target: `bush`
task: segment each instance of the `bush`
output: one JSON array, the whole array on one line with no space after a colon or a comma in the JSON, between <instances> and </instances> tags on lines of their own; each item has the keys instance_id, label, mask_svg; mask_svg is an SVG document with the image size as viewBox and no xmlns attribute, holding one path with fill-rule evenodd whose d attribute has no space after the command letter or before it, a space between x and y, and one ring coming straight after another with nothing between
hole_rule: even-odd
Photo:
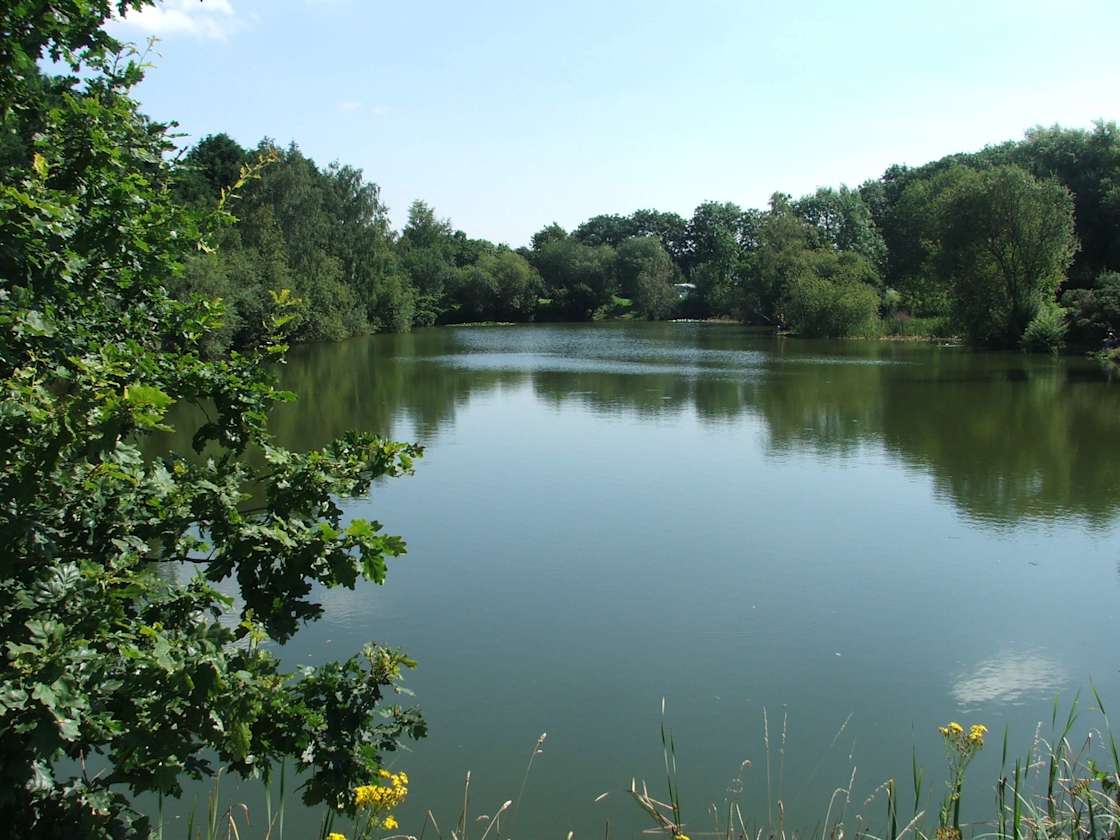
<instances>
[{"instance_id":1,"label":"bush","mask_svg":"<svg viewBox=\"0 0 1120 840\"><path fill-rule=\"evenodd\" d=\"M1061 303L1069 312L1070 331L1068 337L1072 344L1087 348L1099 348L1110 331L1120 330L1120 272L1103 272L1097 276L1093 288L1068 290L1062 295Z\"/></svg>"},{"instance_id":2,"label":"bush","mask_svg":"<svg viewBox=\"0 0 1120 840\"><path fill-rule=\"evenodd\" d=\"M1067 311L1054 304L1041 306L1038 313L1028 324L1021 339L1022 349L1032 352L1044 352L1056 354L1062 349L1068 328Z\"/></svg>"},{"instance_id":3,"label":"bush","mask_svg":"<svg viewBox=\"0 0 1120 840\"><path fill-rule=\"evenodd\" d=\"M1110 349L1108 350L1102 350L1092 355L1110 381L1115 379L1120 378L1120 349Z\"/></svg>"},{"instance_id":4,"label":"bush","mask_svg":"<svg viewBox=\"0 0 1120 840\"><path fill-rule=\"evenodd\" d=\"M794 279L789 289L787 313L790 325L800 334L812 337L845 337L869 330L874 325L880 300L874 289L864 283L836 281L808 273Z\"/></svg>"}]
</instances>

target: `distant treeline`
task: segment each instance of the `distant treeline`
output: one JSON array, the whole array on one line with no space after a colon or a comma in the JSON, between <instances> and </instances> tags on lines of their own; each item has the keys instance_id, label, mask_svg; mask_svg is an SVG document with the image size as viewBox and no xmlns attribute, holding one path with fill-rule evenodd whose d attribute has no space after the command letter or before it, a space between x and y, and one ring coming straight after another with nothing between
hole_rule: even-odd
<instances>
[{"instance_id":1,"label":"distant treeline","mask_svg":"<svg viewBox=\"0 0 1120 840\"><path fill-rule=\"evenodd\" d=\"M254 341L270 291L290 287L304 303L299 340L331 340L370 331L404 331L414 326L473 321L587 320L616 316L658 319L728 317L820 337L920 331L959 334L977 345L1055 350L1064 345L1096 348L1120 325L1120 172L1120 129L1101 121L1090 130L1036 127L1020 139L916 167L895 166L857 188L823 188L800 198L776 192L765 211L719 202L703 202L690 217L652 210L592 217L571 231L551 223L518 249L467 236L421 201L413 202L404 230L394 232L376 186L350 165L319 167L295 146L276 152L269 141L247 150L222 133L205 138L182 158L177 189L188 204L211 205L237 180L241 168L268 151L277 157L230 205L240 221L217 250L190 261L181 277L181 293L220 296L227 301L226 327L217 344L238 347Z\"/></svg>"}]
</instances>

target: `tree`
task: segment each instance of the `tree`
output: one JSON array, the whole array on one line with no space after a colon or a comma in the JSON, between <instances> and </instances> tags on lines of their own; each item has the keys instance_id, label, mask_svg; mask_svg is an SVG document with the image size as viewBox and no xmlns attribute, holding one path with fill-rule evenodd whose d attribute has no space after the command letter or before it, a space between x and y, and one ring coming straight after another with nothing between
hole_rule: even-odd
<instances>
[{"instance_id":1,"label":"tree","mask_svg":"<svg viewBox=\"0 0 1120 840\"><path fill-rule=\"evenodd\" d=\"M741 293L740 307L745 319L760 321L780 326L785 320L784 312L788 290L794 278L804 272L813 244L811 232L807 225L785 205L774 203L776 208L769 213L760 231L758 247L750 256Z\"/></svg>"},{"instance_id":2,"label":"tree","mask_svg":"<svg viewBox=\"0 0 1120 840\"><path fill-rule=\"evenodd\" d=\"M582 321L592 319L598 310L610 302L617 286L615 276L615 252L608 246L593 247L584 245L570 238L548 241L536 254L536 263L547 291L553 298L558 311L570 320Z\"/></svg>"},{"instance_id":3,"label":"tree","mask_svg":"<svg viewBox=\"0 0 1120 840\"><path fill-rule=\"evenodd\" d=\"M596 246L600 245L619 246L625 239L638 235L637 225L632 218L614 214L604 214L592 217L577 227L571 234L573 238L586 245Z\"/></svg>"},{"instance_id":4,"label":"tree","mask_svg":"<svg viewBox=\"0 0 1120 840\"><path fill-rule=\"evenodd\" d=\"M978 172L971 172L950 191L940 209L940 271L953 288L953 313L956 321L974 343L1010 347L1018 345L1025 329L1045 302L1052 302L1078 247L1073 224L1073 198L1067 189L1055 181L1040 181L1019 167L1001 166Z\"/></svg>"},{"instance_id":5,"label":"tree","mask_svg":"<svg viewBox=\"0 0 1120 840\"><path fill-rule=\"evenodd\" d=\"M730 230L718 227L704 246L705 259L693 265L688 278L697 287L688 302L693 314L702 317L728 315L736 311L741 296L739 283L741 276L741 252Z\"/></svg>"},{"instance_id":6,"label":"tree","mask_svg":"<svg viewBox=\"0 0 1120 840\"><path fill-rule=\"evenodd\" d=\"M743 255L748 254L757 247L759 230L763 221L763 215L760 211L751 209L745 210L731 202L716 202L708 201L698 206L688 224L689 248L687 263L690 270L695 266L716 261L725 261L729 258L728 245L729 240Z\"/></svg>"},{"instance_id":7,"label":"tree","mask_svg":"<svg viewBox=\"0 0 1120 840\"><path fill-rule=\"evenodd\" d=\"M539 276L523 257L507 248L503 248L495 253L482 255L475 263L460 270L453 294L459 308L454 317L459 321L481 321L485 320L524 321L532 320L542 288Z\"/></svg>"},{"instance_id":8,"label":"tree","mask_svg":"<svg viewBox=\"0 0 1120 840\"><path fill-rule=\"evenodd\" d=\"M479 265L495 279L496 298L494 302L494 317L500 320L517 321L531 321L543 288L540 277L524 257L504 247L494 255L486 254L480 258Z\"/></svg>"},{"instance_id":9,"label":"tree","mask_svg":"<svg viewBox=\"0 0 1120 840\"><path fill-rule=\"evenodd\" d=\"M679 270L683 270L685 256L688 250L688 222L678 214L647 209L634 211L631 216L636 236L656 236Z\"/></svg>"},{"instance_id":10,"label":"tree","mask_svg":"<svg viewBox=\"0 0 1120 840\"><path fill-rule=\"evenodd\" d=\"M238 179L241 169L250 159L247 151L225 133L207 136L189 151L184 159L184 165L179 172L178 193L185 202L212 207L218 200L223 190L229 190Z\"/></svg>"},{"instance_id":11,"label":"tree","mask_svg":"<svg viewBox=\"0 0 1120 840\"><path fill-rule=\"evenodd\" d=\"M970 169L957 165L926 178L912 179L897 197L885 224L891 244L888 259L888 280L901 294L903 307L913 314L923 316L946 316L950 310L951 283L939 268L941 241L942 207L947 196L951 195L958 185L972 177Z\"/></svg>"},{"instance_id":12,"label":"tree","mask_svg":"<svg viewBox=\"0 0 1120 840\"><path fill-rule=\"evenodd\" d=\"M642 316L651 320L663 319L670 315L677 301L677 294L672 284L675 277L675 268L669 255L655 236L643 236L625 239L616 252L616 270L622 295L633 298L635 308Z\"/></svg>"},{"instance_id":13,"label":"tree","mask_svg":"<svg viewBox=\"0 0 1120 840\"><path fill-rule=\"evenodd\" d=\"M171 202L172 175L163 128L143 119L129 93L142 75L136 63L111 61L112 41L98 31L110 4L63 3L69 16L17 4L0 13L3 32L20 34L0 50L0 81L5 109L34 109L37 100L25 85L27 62L54 53L85 69L81 80L68 78L27 155L32 165L0 170L0 390L0 445L6 469L0 475L0 629L6 644L0 668L0 730L5 750L0 772L0 811L14 837L147 837L146 821L132 810L125 792L179 794L183 776L205 776L215 762L247 776L286 758L305 772L304 801L353 810L352 787L377 773L381 753L425 732L419 712L383 702L411 661L400 652L370 644L357 657L297 673L285 672L267 642L282 642L323 612L312 596L314 585L353 587L360 576L380 583L405 544L366 520L344 521L338 498L366 492L374 479L409 471L420 449L357 432L304 455L278 447L267 430L269 410L290 396L278 390L270 371L283 354L293 303L284 290L273 295L258 346L214 360L204 350L208 335L221 327L224 306L218 299L173 296L168 289L197 243L206 249L225 213L203 218ZM153 432L169 428L173 406L207 406L196 422L187 411L173 422L192 423L195 452L145 456L144 442ZM233 580L244 606L237 621L220 621L232 603L214 587ZM96 753L107 762L106 772L90 777L82 764ZM258 172L241 170L235 190Z\"/></svg>"},{"instance_id":14,"label":"tree","mask_svg":"<svg viewBox=\"0 0 1120 840\"><path fill-rule=\"evenodd\" d=\"M1120 270L1120 130L1114 122L1097 121L1091 130L1063 128L1059 126L1036 127L1027 131L1023 141L1015 145L1009 156L1009 161L1021 166L1040 178L1055 178L1073 193L1076 231L1081 247L1071 267L1071 281L1082 287L1089 287L1098 273L1108 270Z\"/></svg>"},{"instance_id":15,"label":"tree","mask_svg":"<svg viewBox=\"0 0 1120 840\"><path fill-rule=\"evenodd\" d=\"M568 238L568 233L558 223L553 222L534 234L531 239L531 248L534 253L538 253L543 250L546 245L552 242L563 240Z\"/></svg>"},{"instance_id":16,"label":"tree","mask_svg":"<svg viewBox=\"0 0 1120 840\"><path fill-rule=\"evenodd\" d=\"M842 251L849 251L859 254L878 270L885 268L886 246L868 208L859 192L842 185L839 190L820 188L812 195L803 197L794 204L794 211L817 232L820 242Z\"/></svg>"},{"instance_id":17,"label":"tree","mask_svg":"<svg viewBox=\"0 0 1120 840\"><path fill-rule=\"evenodd\" d=\"M401 234L401 242L411 248L450 251L453 232L450 222L436 218L435 209L421 200L414 200L409 208L408 220Z\"/></svg>"}]
</instances>

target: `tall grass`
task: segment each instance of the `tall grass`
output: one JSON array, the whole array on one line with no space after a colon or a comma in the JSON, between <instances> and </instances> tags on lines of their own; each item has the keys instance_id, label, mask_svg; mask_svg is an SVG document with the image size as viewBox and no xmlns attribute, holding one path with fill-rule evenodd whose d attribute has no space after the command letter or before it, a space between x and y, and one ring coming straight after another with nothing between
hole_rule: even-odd
<instances>
[{"instance_id":1,"label":"tall grass","mask_svg":"<svg viewBox=\"0 0 1120 840\"><path fill-rule=\"evenodd\" d=\"M875 785L862 801L856 797L858 770L853 763L843 784L836 787L818 813L787 814L784 787L788 718L784 714L779 738L772 739L770 716L763 709L762 726L765 769L765 806L751 810L745 802L747 761L742 762L726 791L701 813L689 813L681 796L682 769L678 766L677 747L662 700L661 735L664 792L635 777L621 793L633 801L650 825L643 835L682 840L917 840L1120 840L1120 749L1099 693L1093 688L1090 712L1100 720L1081 728L1085 713L1077 696L1064 714L1057 700L1052 704L1048 733L1040 723L1024 754L1012 754L1006 728L999 740L981 733L980 743L968 741L970 729L952 724L941 728L946 744L945 788L929 785L930 772L919 765L916 747L912 752L908 783L889 778ZM532 747L517 794L484 813L472 813L471 774L467 772L457 816L446 831L429 809L414 833L347 831L333 812L324 814L320 838L336 832L354 840L358 836L448 840L506 840L540 835L518 831L521 806L536 760L542 755L546 736L542 734ZM220 805L219 775L210 796L204 826L188 823L186 837L195 840L283 840L285 773L280 767L277 805L266 793L264 819L253 826L244 805ZM979 781L966 773L972 753L997 748L1001 749L997 778ZM966 792L971 802L991 801L986 819L961 823L960 803ZM850 717L840 727L806 781L810 781L848 726ZM960 743L970 744L971 755L962 758ZM940 807L930 799L942 789ZM607 792L593 800L599 802L611 795ZM611 829L608 821L604 836L609 840ZM1076 741L1074 731L1087 732ZM266 773L261 782L272 782Z\"/></svg>"},{"instance_id":2,"label":"tall grass","mask_svg":"<svg viewBox=\"0 0 1120 840\"><path fill-rule=\"evenodd\" d=\"M917 338L947 338L953 336L953 329L948 319L944 317L913 317L901 315L885 316L881 322L882 335L894 337Z\"/></svg>"}]
</instances>

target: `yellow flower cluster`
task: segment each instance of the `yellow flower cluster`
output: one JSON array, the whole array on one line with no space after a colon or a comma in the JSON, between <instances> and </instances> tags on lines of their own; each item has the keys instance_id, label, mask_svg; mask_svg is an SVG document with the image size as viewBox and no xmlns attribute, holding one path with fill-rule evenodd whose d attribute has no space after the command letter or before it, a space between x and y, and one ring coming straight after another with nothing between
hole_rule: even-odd
<instances>
[{"instance_id":1,"label":"yellow flower cluster","mask_svg":"<svg viewBox=\"0 0 1120 840\"><path fill-rule=\"evenodd\" d=\"M966 736L964 727L960 723L953 721L944 726L939 726L938 731L951 745L963 751L972 748L981 748L984 744L984 739L988 729L984 724L973 724L969 729Z\"/></svg>"},{"instance_id":2,"label":"yellow flower cluster","mask_svg":"<svg viewBox=\"0 0 1120 840\"><path fill-rule=\"evenodd\" d=\"M348 840L344 834L336 832L332 832L327 835L326 840Z\"/></svg>"},{"instance_id":3,"label":"yellow flower cluster","mask_svg":"<svg viewBox=\"0 0 1120 840\"><path fill-rule=\"evenodd\" d=\"M376 814L385 813L386 815L380 819L380 826L391 831L399 827L399 823L389 812L406 798L408 791L408 775L404 772L395 773L382 769L379 773L379 783L357 787L354 791L356 805L360 808L369 807L373 813L370 818L371 824L377 825L379 821Z\"/></svg>"},{"instance_id":4,"label":"yellow flower cluster","mask_svg":"<svg viewBox=\"0 0 1120 840\"><path fill-rule=\"evenodd\" d=\"M403 772L393 774L386 770L382 770L378 773L385 783L359 786L355 790L355 796L356 804L360 807L371 807L381 810L390 810L404 800L407 795L408 776Z\"/></svg>"},{"instance_id":5,"label":"yellow flower cluster","mask_svg":"<svg viewBox=\"0 0 1120 840\"><path fill-rule=\"evenodd\" d=\"M675 834L673 840L690 840L688 835L677 833L679 834Z\"/></svg>"}]
</instances>

